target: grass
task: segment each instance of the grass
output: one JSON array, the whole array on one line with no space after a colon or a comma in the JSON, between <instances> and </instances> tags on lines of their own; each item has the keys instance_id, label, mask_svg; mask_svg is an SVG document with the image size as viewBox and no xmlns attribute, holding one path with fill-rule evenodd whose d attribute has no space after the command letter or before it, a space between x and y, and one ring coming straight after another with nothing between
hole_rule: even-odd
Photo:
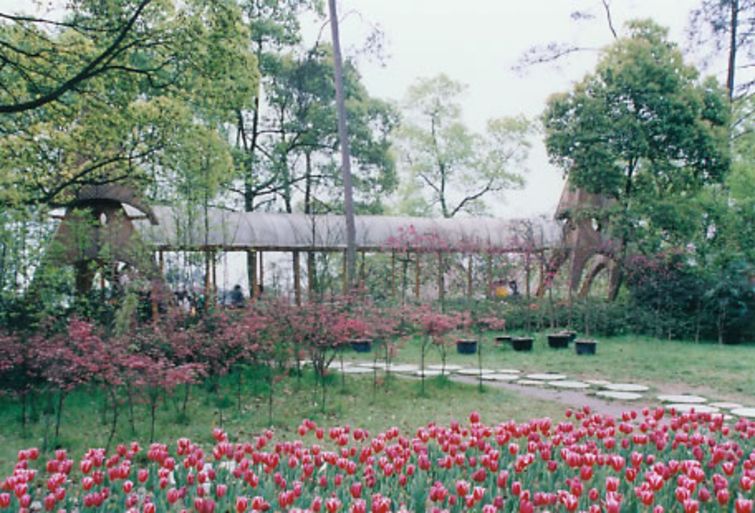
<instances>
[{"instance_id":1,"label":"grass","mask_svg":"<svg viewBox=\"0 0 755 513\"><path fill-rule=\"evenodd\" d=\"M373 390L372 376L346 376L343 388L340 376L329 376L325 413L321 411L320 397L313 375L306 372L300 380L289 376L275 385L272 424L283 438L296 438L296 429L303 418L312 418L324 427L345 424L366 428L373 434L395 425L411 433L419 426L431 421L445 422L466 418L470 411L478 409L488 421L519 420L545 416L560 417L566 408L555 402L532 400L504 390L487 388L480 394L474 386L456 383L441 378L427 379L425 395L420 395L419 381L391 377ZM228 377L223 383L220 400L204 386L193 386L187 417L183 419L179 411L180 393L163 401L158 411L155 440L170 444L180 437L188 437L198 442L211 443L211 429L220 423L220 405L223 411L224 426L234 439L247 439L269 426L266 382L258 373L250 371L246 374L241 411L236 402L236 375ZM60 438L48 448L48 453L56 447L65 447L77 458L89 447L105 447L110 427L102 418L103 394L96 390L81 390L73 393L66 399ZM24 436L19 419L20 407L17 401L4 397L0 402L0 477L11 470L18 449L34 446L43 447L46 418L41 414L37 422L31 423ZM131 432L124 404L121 412L115 443L137 440L145 447L149 442L149 416L146 403L136 406L135 433Z\"/></svg>"},{"instance_id":2,"label":"grass","mask_svg":"<svg viewBox=\"0 0 755 513\"><path fill-rule=\"evenodd\" d=\"M537 400L491 386L479 393L476 386L452 382L442 378L427 379L425 395L420 394L419 382L392 376L373 390L372 375L346 375L344 387L339 375L330 375L324 414L313 373L305 372L301 379L287 377L275 385L272 424L283 437L295 438L297 427L303 418L312 418L325 427L347 423L365 428L374 433L395 425L410 432L429 421L445 422L466 417L470 411L478 409L489 422L547 416L559 418L566 407L556 402ZM577 356L573 350L552 350L547 347L545 335L538 333L532 353L518 353L507 347L494 347L488 335L483 350L483 366L487 368L516 368L525 372L552 371L583 379L605 379L616 382L637 382L650 385L657 390L700 393L711 399L732 400L755 406L755 349L754 345L724 346L628 336L600 339L597 356ZM185 436L199 442L211 443L211 429L220 424L222 411L223 425L235 439L247 439L269 426L267 383L261 369L247 369L243 375L241 408L237 402L238 373L222 381L219 395L211 393L205 385L192 386L187 416L180 414L181 391L163 398L158 408L155 440L168 443ZM104 447L107 442L110 416L103 417L103 391L82 389L74 392L66 399L59 440L48 443L48 452L58 446L68 448L76 457L89 447ZM38 396L36 403L36 420L29 425L26 434L21 430L19 402L9 397L0 397L0 475L6 474L12 466L19 448L44 445L46 424L49 440L54 418L42 414L44 399ZM145 445L149 442L149 417L147 404L135 405L135 431L131 431L125 403L120 406L120 418L114 443L136 440ZM419 364L419 342L415 339L402 344L394 361ZM448 351L448 363L473 367L477 365L477 355L459 355L453 346ZM369 360L375 354L359 354L348 351L343 356L348 360ZM426 364L441 363L438 351L431 347L426 357Z\"/></svg>"},{"instance_id":3,"label":"grass","mask_svg":"<svg viewBox=\"0 0 755 513\"><path fill-rule=\"evenodd\" d=\"M517 352L509 347L494 347L491 334L485 336L483 350L483 368L515 368L527 372L559 372L578 379L603 379L615 382L634 382L648 385L658 390L680 392L684 391L702 393L711 399L738 401L755 406L755 344L729 345L662 340L637 336L625 336L599 339L597 354L593 356L576 356L572 345L569 350L555 350L548 348L545 333L536 334L532 353ZM418 338L404 343L394 358L396 362L420 364ZM477 355L459 355L454 347L449 347L447 363L473 367L477 367ZM426 365L441 363L440 352L432 346L426 356ZM361 356L349 352L349 360L370 359L371 355Z\"/></svg>"}]
</instances>

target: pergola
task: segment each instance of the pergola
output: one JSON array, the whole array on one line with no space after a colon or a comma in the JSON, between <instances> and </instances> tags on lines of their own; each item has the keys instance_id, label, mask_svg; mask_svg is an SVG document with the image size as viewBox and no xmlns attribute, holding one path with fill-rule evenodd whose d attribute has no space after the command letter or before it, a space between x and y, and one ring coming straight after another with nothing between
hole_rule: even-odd
<instances>
[{"instance_id":1,"label":"pergola","mask_svg":"<svg viewBox=\"0 0 755 513\"><path fill-rule=\"evenodd\" d=\"M346 248L345 217L338 215L318 215L233 211L216 208L188 210L173 207L158 206L150 208L154 221L145 217L131 217L135 227L143 242L158 253L158 261L162 267L164 251L198 251L210 254L241 251L250 253L254 261L255 272L250 277L250 290L255 291L264 278L262 261L264 252L291 252L293 259L293 278L295 298L300 303L302 295L299 257L301 252L344 252ZM488 291L492 282L490 259L494 254L515 253L538 254L561 246L563 238L562 223L554 220L539 219L458 218L450 219L366 215L356 217L356 248L359 253L386 252L392 255L391 285L394 296L396 292L396 253L433 253L438 257L441 270L443 256L450 253L485 254L488 259ZM208 290L215 286L213 258L207 258L205 285ZM415 258L415 293L419 295L420 258ZM444 294L443 272L438 270L438 292L441 299ZM471 257L468 264L468 293L472 290Z\"/></svg>"},{"instance_id":2,"label":"pergola","mask_svg":"<svg viewBox=\"0 0 755 513\"><path fill-rule=\"evenodd\" d=\"M290 252L293 258L293 282L296 302L302 301L300 253L344 252L346 248L346 230L344 216L233 211L229 209L196 207L192 209L147 205L130 188L112 184L82 188L66 210L51 246L64 249L50 252L47 262L54 265L74 265L77 273L77 290L82 291L91 287L94 274L92 263L107 271L108 276L117 277L115 262L124 262L139 269L157 287L162 286L165 252L202 252L205 256L205 288L208 295L215 287L215 255L225 252L245 252L250 256L249 277L250 292L256 293L263 282L263 255L267 252ZM545 275L554 275L570 258L569 289L585 295L597 274L604 269L611 271L611 283L616 279L612 258L618 247L601 228L599 220L592 219L588 214L605 203L603 199L571 187L566 183L555 219L537 218L527 219L469 218L439 219L413 217L365 215L356 217L356 248L363 255L368 252L390 253L391 257L391 291L396 298L396 263L398 254L405 267L413 254L415 296L420 296L421 254L431 254L437 257L437 287L440 300L444 297L445 255L466 254L467 296L473 295L472 255L486 255L487 290L492 291L492 256L516 252L525 255L526 290L530 291L531 256L538 256L540 276L536 295L542 295L546 287ZM313 258L307 258L307 265L313 265ZM364 279L363 264L360 279Z\"/></svg>"}]
</instances>

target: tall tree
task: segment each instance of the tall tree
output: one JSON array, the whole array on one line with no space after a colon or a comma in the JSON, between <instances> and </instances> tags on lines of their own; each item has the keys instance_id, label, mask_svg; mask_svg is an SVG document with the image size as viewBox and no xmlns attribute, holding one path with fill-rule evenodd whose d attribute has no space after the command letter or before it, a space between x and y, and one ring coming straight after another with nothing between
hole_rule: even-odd
<instances>
[{"instance_id":1,"label":"tall tree","mask_svg":"<svg viewBox=\"0 0 755 513\"><path fill-rule=\"evenodd\" d=\"M346 230L346 284L347 290L351 290L356 276L356 234L354 214L350 153L345 100L343 68L343 62L340 43L339 24L336 0L328 0L333 49L334 69L339 139L341 151L341 166L343 179L344 201L344 211Z\"/></svg>"},{"instance_id":2,"label":"tall tree","mask_svg":"<svg viewBox=\"0 0 755 513\"><path fill-rule=\"evenodd\" d=\"M486 133L482 135L473 133L463 124L461 110L458 100L465 87L443 74L432 78L421 79L409 89L405 103L404 120L399 132L400 158L416 188L424 189L429 195L427 211L437 210L443 217L452 217L460 213L479 213L485 210L485 199L507 189L521 186L523 182L520 166L528 156L530 125L523 117L488 120Z\"/></svg>"},{"instance_id":3,"label":"tall tree","mask_svg":"<svg viewBox=\"0 0 755 513\"><path fill-rule=\"evenodd\" d=\"M607 217L610 228L619 243L613 255L621 266L631 244L634 250L656 251L662 243L680 243L689 235L690 223L685 222L684 210L690 198L708 184L721 184L729 168L727 141L729 111L725 96L713 79L700 82L697 70L685 63L678 48L667 39L667 31L650 21L635 21L628 25L629 34L605 50L595 72L587 76L569 93L553 95L543 116L546 133L546 146L551 160L567 174L572 185L614 200L613 205L599 215Z\"/></svg>"},{"instance_id":4,"label":"tall tree","mask_svg":"<svg viewBox=\"0 0 755 513\"><path fill-rule=\"evenodd\" d=\"M734 99L739 89L739 94L747 94L755 82L751 75L741 83L737 83L738 70L742 71L753 66L755 62L755 0L702 0L700 6L692 11L689 33L691 41L698 46L711 42L717 52L725 52L727 61L726 68L726 86L730 102Z\"/></svg>"}]
</instances>

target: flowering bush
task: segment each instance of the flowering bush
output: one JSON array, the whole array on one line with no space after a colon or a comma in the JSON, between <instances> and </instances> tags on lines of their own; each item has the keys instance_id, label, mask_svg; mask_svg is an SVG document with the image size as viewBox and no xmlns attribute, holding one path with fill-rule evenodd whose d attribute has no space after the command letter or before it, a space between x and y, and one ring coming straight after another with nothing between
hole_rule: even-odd
<instances>
[{"instance_id":1,"label":"flowering bush","mask_svg":"<svg viewBox=\"0 0 755 513\"><path fill-rule=\"evenodd\" d=\"M215 444L207 448L182 437L174 445L152 444L146 451L136 444L118 446L114 454L91 448L76 462L62 449L50 461L40 462L40 452L34 448L20 451L13 473L0 482L0 509L28 513L34 503L49 511L156 513L187 511L199 513L268 511L350 513L408 511L458 512L463 511L499 512L576 511L616 513L622 511L684 512L713 511L752 513L755 490L755 422L741 419L729 424L721 415L687 413L680 415L660 409L624 413L620 419L583 410L570 412L562 423L546 418L486 425L475 412L464 425L453 421L448 426L432 423L406 434L394 427L376 435L346 425L326 430L307 419L298 427L299 440L279 441L271 430L251 440L232 443L222 429L213 431Z\"/></svg>"}]
</instances>

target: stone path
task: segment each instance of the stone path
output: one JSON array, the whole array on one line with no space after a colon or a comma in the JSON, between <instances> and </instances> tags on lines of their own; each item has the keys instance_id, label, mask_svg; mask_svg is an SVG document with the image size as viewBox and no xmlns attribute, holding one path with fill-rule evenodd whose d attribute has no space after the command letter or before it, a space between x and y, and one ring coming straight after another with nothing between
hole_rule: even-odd
<instances>
[{"instance_id":1,"label":"stone path","mask_svg":"<svg viewBox=\"0 0 755 513\"><path fill-rule=\"evenodd\" d=\"M473 384L478 383L480 378L490 386L515 391L520 394L539 399L555 401L576 408L587 406L598 412L615 415L619 415L629 407L636 408L639 404L646 405L663 404L680 412L696 411L702 413L723 413L728 416L755 418L755 407L742 405L738 403L719 401L710 402L706 397L689 394L659 394L653 398L644 394L650 390L649 386L637 383L614 383L604 380L574 380L566 375L552 372L523 374L519 369L494 369L446 365L444 372L451 379L458 382ZM399 376L414 378L422 377L422 372L416 364L393 364L389 366L382 362L344 362L343 372L349 374L361 374L372 373L375 368L384 371L389 371ZM442 365L428 365L423 372L426 378L442 375ZM340 362L333 362L329 368L337 373L341 371Z\"/></svg>"}]
</instances>

